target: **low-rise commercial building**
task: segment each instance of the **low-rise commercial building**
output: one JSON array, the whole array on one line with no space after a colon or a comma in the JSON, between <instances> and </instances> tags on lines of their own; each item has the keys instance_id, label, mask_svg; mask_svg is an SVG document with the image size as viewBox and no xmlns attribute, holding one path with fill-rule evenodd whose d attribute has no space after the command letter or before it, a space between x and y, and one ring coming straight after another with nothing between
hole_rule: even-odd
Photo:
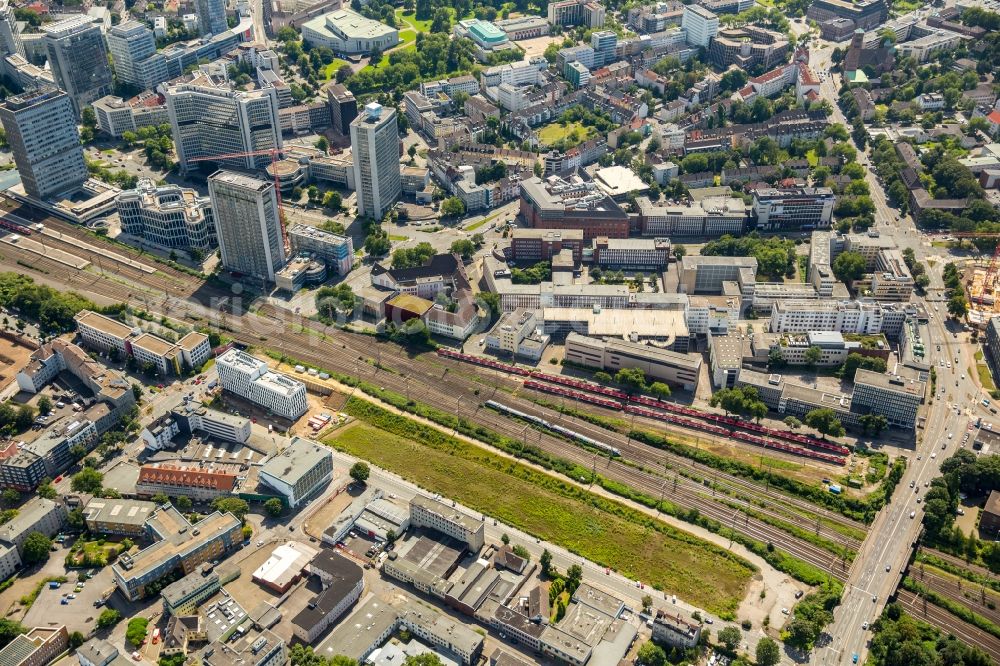
<instances>
[{"instance_id":1,"label":"low-rise commercial building","mask_svg":"<svg viewBox=\"0 0 1000 666\"><path fill-rule=\"evenodd\" d=\"M329 449L309 440L293 437L288 446L280 453L269 459L260 469L259 480L280 494L290 508L296 509L320 492L332 478L332 455Z\"/></svg>"},{"instance_id":2,"label":"low-rise commercial building","mask_svg":"<svg viewBox=\"0 0 1000 666\"><path fill-rule=\"evenodd\" d=\"M570 229L560 230L521 228L516 226L511 233L510 259L522 265L536 263L542 261L549 261L563 250L568 248L572 253L574 262L580 262L584 245L584 234L582 229Z\"/></svg>"},{"instance_id":3,"label":"low-rise commercial building","mask_svg":"<svg viewBox=\"0 0 1000 666\"><path fill-rule=\"evenodd\" d=\"M235 639L214 641L198 653L196 658L205 666L281 666L288 662L288 652L286 642L268 629L252 628L241 633Z\"/></svg>"},{"instance_id":4,"label":"low-rise commercial building","mask_svg":"<svg viewBox=\"0 0 1000 666\"><path fill-rule=\"evenodd\" d=\"M339 619L360 597L364 589L363 571L360 566L333 550L320 550L307 566L308 572L317 575L323 589L309 604L292 619L293 634L307 644L314 642L316 638Z\"/></svg>"},{"instance_id":5,"label":"low-rise commercial building","mask_svg":"<svg viewBox=\"0 0 1000 666\"><path fill-rule=\"evenodd\" d=\"M354 254L353 242L350 236L343 236L324 231L315 227L299 224L289 226L288 237L294 252L304 252L312 254L326 262L328 268L338 275L345 275L353 268Z\"/></svg>"},{"instance_id":6,"label":"low-rise commercial building","mask_svg":"<svg viewBox=\"0 0 1000 666\"><path fill-rule=\"evenodd\" d=\"M165 612L170 616L181 616L194 613L201 602L211 597L219 591L223 585L239 577L241 571L238 567L227 564L216 566L204 565L163 588L160 594Z\"/></svg>"},{"instance_id":7,"label":"low-rise commercial building","mask_svg":"<svg viewBox=\"0 0 1000 666\"><path fill-rule=\"evenodd\" d=\"M629 238L629 217L615 202L594 183L581 181L568 182L557 178L544 181L536 177L521 181L520 213L528 226L538 229L550 229L563 231L569 229L583 229L585 242L600 236L619 239Z\"/></svg>"},{"instance_id":8,"label":"low-rise commercial building","mask_svg":"<svg viewBox=\"0 0 1000 666\"><path fill-rule=\"evenodd\" d=\"M240 465L221 463L204 464L199 462L179 461L154 462L142 466L136 483L135 492L140 497L153 497L161 494L171 497L185 496L197 501L209 501L221 496L231 495L236 491Z\"/></svg>"},{"instance_id":9,"label":"low-rise commercial building","mask_svg":"<svg viewBox=\"0 0 1000 666\"><path fill-rule=\"evenodd\" d=\"M150 365L163 375L180 374L183 370L200 368L212 354L208 336L197 332L190 332L177 343L172 343L149 333L144 333L137 327L132 327L90 310L83 310L75 316L78 334L88 346L125 357L134 357L138 363Z\"/></svg>"},{"instance_id":10,"label":"low-rise commercial building","mask_svg":"<svg viewBox=\"0 0 1000 666\"><path fill-rule=\"evenodd\" d=\"M619 270L639 270L660 271L664 270L669 262L671 244L667 238L645 239L610 239L603 237L599 237L594 240L593 253L593 260L595 264L604 267Z\"/></svg>"},{"instance_id":11,"label":"low-rise commercial building","mask_svg":"<svg viewBox=\"0 0 1000 666\"><path fill-rule=\"evenodd\" d=\"M540 332L535 312L521 308L509 313L503 313L494 326L487 334L485 338L485 349L495 352L506 354L532 362L538 362L549 341L549 337Z\"/></svg>"},{"instance_id":12,"label":"low-rise commercial building","mask_svg":"<svg viewBox=\"0 0 1000 666\"><path fill-rule=\"evenodd\" d=\"M897 366L896 373L891 375L860 369L855 376L852 406L853 410L862 414L869 413L886 415L890 425L912 430L916 425L917 413L925 395L926 384L920 380L917 371Z\"/></svg>"},{"instance_id":13,"label":"low-rise commercial building","mask_svg":"<svg viewBox=\"0 0 1000 666\"><path fill-rule=\"evenodd\" d=\"M304 39L314 46L326 46L339 55L367 54L373 51L384 52L399 43L399 31L378 21L367 18L348 9L340 9L333 12L321 15L304 23L301 28Z\"/></svg>"},{"instance_id":14,"label":"low-rise commercial building","mask_svg":"<svg viewBox=\"0 0 1000 666\"><path fill-rule=\"evenodd\" d=\"M753 214L756 219L758 229L769 231L784 230L809 230L830 227L836 198L831 188L822 187L810 188L759 188L752 190L753 200Z\"/></svg>"},{"instance_id":15,"label":"low-rise commercial building","mask_svg":"<svg viewBox=\"0 0 1000 666\"><path fill-rule=\"evenodd\" d=\"M485 544L485 524L481 519L477 519L462 512L453 507L434 499L417 494L410 500L410 509L411 513L410 522L411 526L421 528L430 528L465 543L468 550L472 553L478 553Z\"/></svg>"},{"instance_id":16,"label":"low-rise commercial building","mask_svg":"<svg viewBox=\"0 0 1000 666\"><path fill-rule=\"evenodd\" d=\"M662 381L674 386L679 386L688 391L695 391L699 380L702 360L700 356L679 353L660 348L656 346L613 339L602 341L571 332L566 338L565 347L565 359L582 366L605 370L613 374L622 368L641 368L648 379Z\"/></svg>"},{"instance_id":17,"label":"low-rise commercial building","mask_svg":"<svg viewBox=\"0 0 1000 666\"><path fill-rule=\"evenodd\" d=\"M289 541L275 548L270 557L253 572L252 580L281 594L285 593L293 584L299 581L311 560L320 552L311 547L293 541Z\"/></svg>"},{"instance_id":18,"label":"low-rise commercial building","mask_svg":"<svg viewBox=\"0 0 1000 666\"><path fill-rule=\"evenodd\" d=\"M668 237L691 236L716 236L726 234L739 234L743 232L748 222L748 206L740 199L728 196L714 196L693 202L689 205L675 204L664 205L654 204L646 197L639 197L635 200L639 210L639 226L644 236Z\"/></svg>"}]
</instances>

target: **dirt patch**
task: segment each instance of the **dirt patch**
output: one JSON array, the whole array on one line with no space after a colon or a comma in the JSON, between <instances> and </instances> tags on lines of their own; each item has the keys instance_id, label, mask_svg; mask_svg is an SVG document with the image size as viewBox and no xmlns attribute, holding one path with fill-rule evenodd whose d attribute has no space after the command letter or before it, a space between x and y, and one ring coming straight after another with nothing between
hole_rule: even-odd
<instances>
[{"instance_id":1,"label":"dirt patch","mask_svg":"<svg viewBox=\"0 0 1000 666\"><path fill-rule=\"evenodd\" d=\"M345 509L349 507L355 497L348 492L341 492L329 498L321 507L313 512L303 524L303 530L311 536L320 539L323 533ZM341 477L334 480L334 485L342 484L350 480Z\"/></svg>"},{"instance_id":2,"label":"dirt patch","mask_svg":"<svg viewBox=\"0 0 1000 666\"><path fill-rule=\"evenodd\" d=\"M548 35L525 40L521 40L514 42L525 51L525 59L530 59L531 57L543 55L549 44L554 43L560 43L565 39L561 36Z\"/></svg>"},{"instance_id":3,"label":"dirt patch","mask_svg":"<svg viewBox=\"0 0 1000 666\"><path fill-rule=\"evenodd\" d=\"M29 362L31 354L34 350L4 337L0 337L0 390L6 389L16 378L17 372Z\"/></svg>"}]
</instances>

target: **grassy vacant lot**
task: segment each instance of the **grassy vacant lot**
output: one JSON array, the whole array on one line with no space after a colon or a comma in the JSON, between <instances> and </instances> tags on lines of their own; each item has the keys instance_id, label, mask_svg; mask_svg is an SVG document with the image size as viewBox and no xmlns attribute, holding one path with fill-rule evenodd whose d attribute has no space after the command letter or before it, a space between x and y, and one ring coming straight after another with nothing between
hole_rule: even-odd
<instances>
[{"instance_id":1,"label":"grassy vacant lot","mask_svg":"<svg viewBox=\"0 0 1000 666\"><path fill-rule=\"evenodd\" d=\"M571 122L564 125L559 122L554 122L545 126L538 131L539 138L542 143L546 145L551 145L561 140L567 139L570 148L591 138L596 134L596 130L585 126L579 122Z\"/></svg>"},{"instance_id":2,"label":"grassy vacant lot","mask_svg":"<svg viewBox=\"0 0 1000 666\"><path fill-rule=\"evenodd\" d=\"M77 567L104 566L113 561L124 549L123 544L101 540L83 541L79 540L74 544L66 558L66 566Z\"/></svg>"},{"instance_id":3,"label":"grassy vacant lot","mask_svg":"<svg viewBox=\"0 0 1000 666\"><path fill-rule=\"evenodd\" d=\"M755 570L750 564L723 549L653 519L615 501L607 500L560 480L382 410L365 410L367 416L389 429L384 430L367 423L357 423L341 431L326 443L401 475L432 492L439 493L598 562L717 613L735 611ZM412 433L420 442L395 434L389 430Z\"/></svg>"}]
</instances>

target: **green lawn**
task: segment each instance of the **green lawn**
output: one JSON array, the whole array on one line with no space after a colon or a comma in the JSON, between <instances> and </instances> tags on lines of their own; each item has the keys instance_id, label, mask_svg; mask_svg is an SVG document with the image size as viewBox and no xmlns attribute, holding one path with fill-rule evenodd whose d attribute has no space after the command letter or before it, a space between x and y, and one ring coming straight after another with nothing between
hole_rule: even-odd
<instances>
[{"instance_id":1,"label":"green lawn","mask_svg":"<svg viewBox=\"0 0 1000 666\"><path fill-rule=\"evenodd\" d=\"M807 152L806 157L809 163L810 167L816 167L818 163L818 157L815 150L813 148Z\"/></svg>"},{"instance_id":2,"label":"green lawn","mask_svg":"<svg viewBox=\"0 0 1000 666\"><path fill-rule=\"evenodd\" d=\"M361 422L342 430L326 443L403 476L431 492L439 493L547 540L591 560L678 596L693 604L716 613L734 612L754 571L752 565L721 548L665 524L620 503L604 499L567 482L423 426L372 407L351 408L352 400L347 407L357 416L376 420L387 428L422 438L419 442Z\"/></svg>"},{"instance_id":3,"label":"green lawn","mask_svg":"<svg viewBox=\"0 0 1000 666\"><path fill-rule=\"evenodd\" d=\"M334 78L338 69L343 65L349 64L347 61L339 59L334 59L330 64L325 67L324 74L326 80L330 80Z\"/></svg>"},{"instance_id":4,"label":"green lawn","mask_svg":"<svg viewBox=\"0 0 1000 666\"><path fill-rule=\"evenodd\" d=\"M402 9L395 9L395 16L398 24L405 23L417 32L429 32L432 20L417 20L415 17L415 11L406 11Z\"/></svg>"},{"instance_id":5,"label":"green lawn","mask_svg":"<svg viewBox=\"0 0 1000 666\"><path fill-rule=\"evenodd\" d=\"M563 139L570 139L573 146L576 145L596 135L596 130L585 126L579 122L571 122L564 125L558 122L553 122L541 128L538 132L539 138L542 143L546 145L551 145Z\"/></svg>"}]
</instances>

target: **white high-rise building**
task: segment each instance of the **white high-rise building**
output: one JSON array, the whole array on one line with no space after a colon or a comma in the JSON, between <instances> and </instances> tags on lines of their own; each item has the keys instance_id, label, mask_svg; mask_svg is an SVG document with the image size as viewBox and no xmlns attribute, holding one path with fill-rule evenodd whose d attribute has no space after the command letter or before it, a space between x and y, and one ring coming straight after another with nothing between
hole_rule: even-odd
<instances>
[{"instance_id":1,"label":"white high-rise building","mask_svg":"<svg viewBox=\"0 0 1000 666\"><path fill-rule=\"evenodd\" d=\"M709 10L699 5L692 4L684 6L681 27L686 32L688 45L708 48L711 39L717 35L719 26L718 16Z\"/></svg>"},{"instance_id":2,"label":"white high-rise building","mask_svg":"<svg viewBox=\"0 0 1000 666\"><path fill-rule=\"evenodd\" d=\"M72 103L67 93L52 88L30 90L22 95L9 98L0 105L0 118L26 193L31 196L43 200L74 189L83 184L88 178Z\"/></svg>"},{"instance_id":3,"label":"white high-rise building","mask_svg":"<svg viewBox=\"0 0 1000 666\"><path fill-rule=\"evenodd\" d=\"M89 15L78 16L43 26L49 65L53 73L56 84L70 96L75 111L78 117L84 108L98 99L110 94L113 89L113 79L104 37L99 26L93 22Z\"/></svg>"},{"instance_id":4,"label":"white high-rise building","mask_svg":"<svg viewBox=\"0 0 1000 666\"><path fill-rule=\"evenodd\" d=\"M107 37L108 45L112 55L115 75L119 81L144 89L151 88L169 78L166 59L157 53L156 42L153 31L140 22L135 20L125 22L111 28Z\"/></svg>"},{"instance_id":5,"label":"white high-rise building","mask_svg":"<svg viewBox=\"0 0 1000 666\"><path fill-rule=\"evenodd\" d=\"M269 282L275 282L275 274L286 262L285 250L277 199L273 183L245 174L222 170L208 178L209 191L216 230L216 236L220 247L222 264L226 269Z\"/></svg>"},{"instance_id":6,"label":"white high-rise building","mask_svg":"<svg viewBox=\"0 0 1000 666\"><path fill-rule=\"evenodd\" d=\"M168 87L165 97L178 159L182 173L198 167L198 158L214 158L218 156L282 149L282 141L278 111L279 106L276 90L272 87L250 91L234 90L227 84L217 84L207 77L202 77L190 83ZM251 170L262 169L272 162L271 154L239 156L211 160L221 166Z\"/></svg>"},{"instance_id":7,"label":"white high-rise building","mask_svg":"<svg viewBox=\"0 0 1000 666\"><path fill-rule=\"evenodd\" d=\"M387 109L376 103L368 103L361 114L351 122L350 129L359 215L380 219L401 196L401 177L399 139L395 109Z\"/></svg>"},{"instance_id":8,"label":"white high-rise building","mask_svg":"<svg viewBox=\"0 0 1000 666\"><path fill-rule=\"evenodd\" d=\"M293 420L302 415L307 409L305 384L269 369L266 363L242 351L232 349L216 359L216 366L221 387L264 408L282 417Z\"/></svg>"},{"instance_id":9,"label":"white high-rise building","mask_svg":"<svg viewBox=\"0 0 1000 666\"><path fill-rule=\"evenodd\" d=\"M19 55L23 57L25 53L13 7L8 0L0 0L0 52L3 55Z\"/></svg>"},{"instance_id":10,"label":"white high-rise building","mask_svg":"<svg viewBox=\"0 0 1000 666\"><path fill-rule=\"evenodd\" d=\"M226 14L226 0L196 0L196 4L197 14L200 20L201 35L213 35L221 33L228 29Z\"/></svg>"}]
</instances>

